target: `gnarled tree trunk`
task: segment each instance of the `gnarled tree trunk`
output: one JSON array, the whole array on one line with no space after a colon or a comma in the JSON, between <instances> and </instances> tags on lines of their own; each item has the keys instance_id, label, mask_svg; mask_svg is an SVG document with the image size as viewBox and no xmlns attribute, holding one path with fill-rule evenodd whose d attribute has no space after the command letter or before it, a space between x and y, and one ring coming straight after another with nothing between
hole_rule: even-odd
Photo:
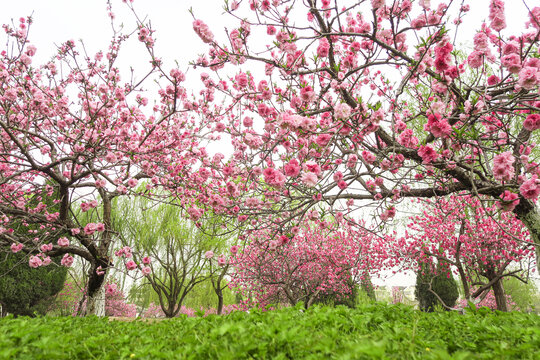
<instances>
[{"instance_id":1,"label":"gnarled tree trunk","mask_svg":"<svg viewBox=\"0 0 540 360\"><path fill-rule=\"evenodd\" d=\"M507 312L508 310L507 303L504 291L501 280L497 280L492 286L492 290L493 289L496 302L497 308L500 311Z\"/></svg>"}]
</instances>

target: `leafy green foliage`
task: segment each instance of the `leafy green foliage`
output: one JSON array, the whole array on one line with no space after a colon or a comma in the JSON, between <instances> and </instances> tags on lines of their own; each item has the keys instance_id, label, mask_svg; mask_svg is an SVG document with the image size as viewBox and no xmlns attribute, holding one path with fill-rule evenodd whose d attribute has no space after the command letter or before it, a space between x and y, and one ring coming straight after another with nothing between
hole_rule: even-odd
<instances>
[{"instance_id":1,"label":"leafy green foliage","mask_svg":"<svg viewBox=\"0 0 540 360\"><path fill-rule=\"evenodd\" d=\"M215 292L209 279L208 279L198 284L193 289L186 297L184 303L186 307L197 309L202 308L216 308L218 301ZM229 305L237 303L235 294L233 292L228 286L223 289L224 305Z\"/></svg>"},{"instance_id":2,"label":"leafy green foliage","mask_svg":"<svg viewBox=\"0 0 540 360\"><path fill-rule=\"evenodd\" d=\"M319 359L324 358L353 359L482 359L507 358L534 359L540 344L540 317L531 314L490 312L482 309L462 315L452 312L423 313L402 305L385 305L379 303L363 305L356 310L341 306L335 308L314 306L305 311L301 311L301 306L266 312L256 310L249 313L236 312L226 316L209 316L205 318L181 318L152 322L113 322L95 317L77 318L7 318L0 320L0 358L41 359L154 359L158 358L183 359L244 359L248 358L267 359Z\"/></svg>"},{"instance_id":3,"label":"leafy green foliage","mask_svg":"<svg viewBox=\"0 0 540 360\"><path fill-rule=\"evenodd\" d=\"M5 253L0 261L0 301L5 311L17 315L26 315L31 316L35 313L44 315L54 300L54 296L62 289L67 273L67 267L59 266L60 258L53 258L53 262L50 265L37 268L31 268L28 264L28 258L27 254L21 253Z\"/></svg>"},{"instance_id":4,"label":"leafy green foliage","mask_svg":"<svg viewBox=\"0 0 540 360\"><path fill-rule=\"evenodd\" d=\"M513 277L508 277L504 279L504 286L505 292L519 308L522 311L536 311L540 310L540 294L537 288L533 282L525 283Z\"/></svg>"}]
</instances>

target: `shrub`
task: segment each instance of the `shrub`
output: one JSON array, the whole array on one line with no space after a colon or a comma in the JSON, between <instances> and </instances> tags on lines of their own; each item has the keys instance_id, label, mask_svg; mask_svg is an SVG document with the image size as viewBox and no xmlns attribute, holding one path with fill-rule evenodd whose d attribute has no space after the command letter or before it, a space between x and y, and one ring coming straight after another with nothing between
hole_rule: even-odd
<instances>
[{"instance_id":1,"label":"shrub","mask_svg":"<svg viewBox=\"0 0 540 360\"><path fill-rule=\"evenodd\" d=\"M56 265L60 262L60 258L53 258L51 264L37 268L32 268L28 265L27 254L19 253L7 253L2 261L0 261L0 304L2 304L3 312L7 312L16 315L22 315L33 316L37 314L44 315L54 300L56 294L62 289L67 273L67 268L62 266Z\"/></svg>"}]
</instances>

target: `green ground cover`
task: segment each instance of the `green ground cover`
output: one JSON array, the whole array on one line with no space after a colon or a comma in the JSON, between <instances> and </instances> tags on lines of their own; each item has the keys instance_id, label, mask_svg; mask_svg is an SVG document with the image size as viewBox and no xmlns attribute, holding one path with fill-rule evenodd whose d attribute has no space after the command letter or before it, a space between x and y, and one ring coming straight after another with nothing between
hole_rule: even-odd
<instances>
[{"instance_id":1,"label":"green ground cover","mask_svg":"<svg viewBox=\"0 0 540 360\"><path fill-rule=\"evenodd\" d=\"M0 359L240 359L246 358L267 359L386 359L538 359L540 355L540 317L534 314L493 312L483 308L463 315L445 312L423 313L402 305L363 304L355 309L340 307L314 307L304 312L298 307L266 312L253 311L249 313L237 312L226 316L188 317L152 322L135 321L125 322L93 317L81 318L60 317L20 318L0 318Z\"/></svg>"}]
</instances>

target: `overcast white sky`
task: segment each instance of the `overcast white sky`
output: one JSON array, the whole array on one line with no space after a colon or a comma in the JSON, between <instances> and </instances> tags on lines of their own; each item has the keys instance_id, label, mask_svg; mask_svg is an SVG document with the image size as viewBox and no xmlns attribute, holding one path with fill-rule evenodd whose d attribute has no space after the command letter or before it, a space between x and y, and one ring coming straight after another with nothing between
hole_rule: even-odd
<instances>
[{"instance_id":1,"label":"overcast white sky","mask_svg":"<svg viewBox=\"0 0 540 360\"><path fill-rule=\"evenodd\" d=\"M105 0L21 0L17 1L5 1L0 12L0 24L9 23L12 19L17 22L19 17L24 17L33 14L34 23L31 29L30 41L38 47L38 59L46 59L54 54L54 45L69 39L84 40L91 53L107 47L111 34ZM193 19L188 10L193 7L194 14L209 24L218 38L228 22L231 28L235 23L227 16L223 16L224 0L134 0L134 6L141 17L147 16L157 31L156 35L158 53L169 62L169 67L173 65L172 59L176 59L184 67L199 54L204 52L206 47L192 30ZM471 10L461 33L470 37L479 26L480 22L487 18L489 0L470 0ZM522 28L527 18L525 6L521 0L507 1L506 9L508 29ZM128 29L132 29L134 25L133 17L126 11L126 7L121 0L111 0L118 24L125 23ZM433 8L441 1L432 0ZM244 0L242 6L246 8L248 0ZM531 7L536 1L527 0ZM130 62L136 64L137 58L132 58ZM462 2L455 0L456 4Z\"/></svg>"}]
</instances>

